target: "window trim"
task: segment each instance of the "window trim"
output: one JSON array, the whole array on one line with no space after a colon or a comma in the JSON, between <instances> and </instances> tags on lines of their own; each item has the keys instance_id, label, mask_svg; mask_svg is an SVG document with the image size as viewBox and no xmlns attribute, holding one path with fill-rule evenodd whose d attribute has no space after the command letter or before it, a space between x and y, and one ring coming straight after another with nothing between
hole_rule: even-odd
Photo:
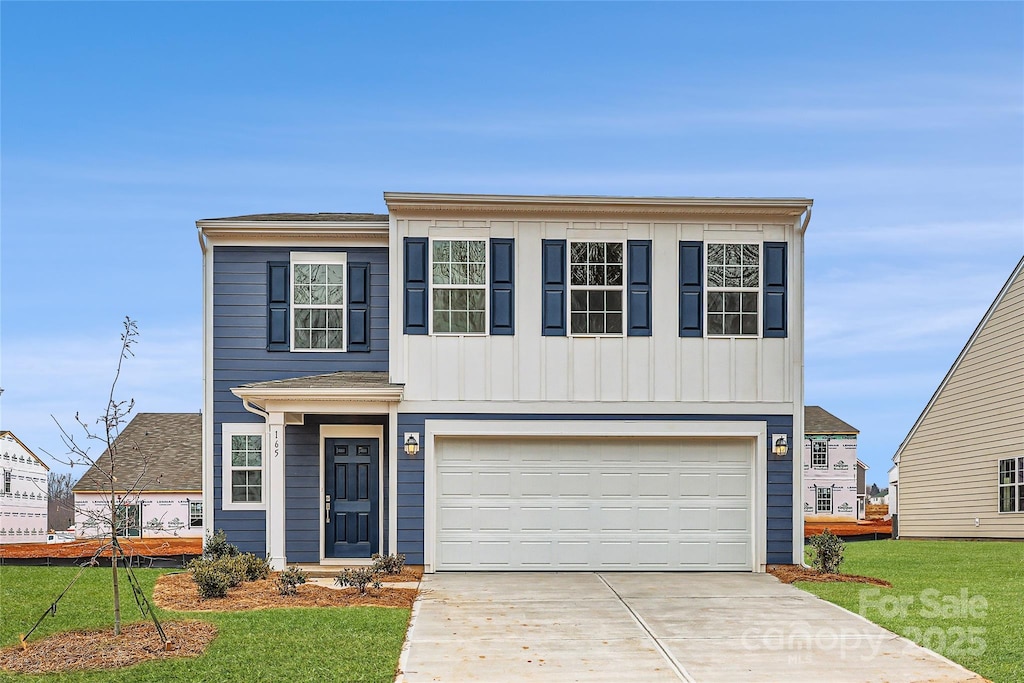
<instances>
[{"instance_id":1,"label":"window trim","mask_svg":"<svg viewBox=\"0 0 1024 683\"><path fill-rule=\"evenodd\" d=\"M627 309L628 299L626 285L628 276L627 269L627 239L610 239L598 237L594 238L574 239L570 238L566 240L565 282L566 286L565 301L566 321L566 333L567 337L590 338L623 338L627 337L628 316ZM602 285L572 285L572 250L573 244L587 244L593 243L612 244L619 244L622 249L622 279L620 285L616 286ZM621 331L617 333L597 333L593 332L577 333L572 332L572 294L574 290L587 291L607 291L617 289L621 295Z\"/></svg>"},{"instance_id":2,"label":"window trim","mask_svg":"<svg viewBox=\"0 0 1024 683\"><path fill-rule=\"evenodd\" d=\"M763 339L764 303L764 256L765 252L763 239L752 241L750 237L737 237L732 238L709 240L705 239L703 243L703 270L702 274L703 294L703 307L701 311L705 337L715 339ZM758 249L758 288L730 287L711 287L708 277L710 266L708 256L709 247L713 245L756 245ZM757 309L757 315L754 334L711 334L708 318L711 292L723 292L756 293Z\"/></svg>"},{"instance_id":3,"label":"window trim","mask_svg":"<svg viewBox=\"0 0 1024 683\"><path fill-rule=\"evenodd\" d=\"M490 336L490 272L491 268L490 237L477 236L447 235L428 238L427 280L428 284L427 307L428 335L442 337L483 337ZM477 285L466 284L460 285L434 283L433 278L434 256L434 245L435 241L448 242L462 241L467 242L482 242L484 246L484 283ZM479 289L483 291L484 297L484 326L482 332L438 332L434 330L434 288L472 290Z\"/></svg>"},{"instance_id":4,"label":"window trim","mask_svg":"<svg viewBox=\"0 0 1024 683\"><path fill-rule=\"evenodd\" d=\"M1024 456L1013 456L1009 458L999 458L997 466L997 479L996 506L998 514L1019 514L1024 513L1024 505L1021 504L1024 493L1024 462ZM1012 462L1016 470L1016 482L1006 484L1002 483L999 478L1002 471L1002 466L1004 462ZM1012 499L1015 503L1015 509L1006 511L1002 510L1000 505L1001 495L1004 488L1009 489L1015 494Z\"/></svg>"},{"instance_id":5,"label":"window trim","mask_svg":"<svg viewBox=\"0 0 1024 683\"><path fill-rule=\"evenodd\" d=\"M815 487L815 514L820 514L824 513L828 514L832 514L834 510L834 502L833 491L831 487ZM828 504L828 509L824 510L821 508L823 492L827 492Z\"/></svg>"},{"instance_id":6,"label":"window trim","mask_svg":"<svg viewBox=\"0 0 1024 683\"><path fill-rule=\"evenodd\" d=\"M349 282L347 264L347 252L291 252L289 257L288 280L289 331L288 336L290 351L300 353L345 353L348 348L348 293ZM296 265L340 265L343 270L343 295L341 304L324 304L322 307L341 311L342 321L342 348L297 348L295 342L295 315L297 310L302 309L306 310L321 307L321 305L296 304L294 300L294 274Z\"/></svg>"},{"instance_id":7,"label":"window trim","mask_svg":"<svg viewBox=\"0 0 1024 683\"><path fill-rule=\"evenodd\" d=\"M811 465L812 469L824 470L828 470L828 440L817 440L811 439ZM815 453L815 446L819 444L824 444L824 453ZM815 459L816 455L824 455L824 461L820 464L816 464Z\"/></svg>"},{"instance_id":8,"label":"window trim","mask_svg":"<svg viewBox=\"0 0 1024 683\"><path fill-rule=\"evenodd\" d=\"M222 423L221 453L222 475L221 505L220 510L265 510L267 506L267 439L265 425L261 423ZM259 469L262 474L261 502L236 502L231 499L231 474L237 470L254 470L258 468L236 468L231 465L231 440L232 436L261 436L261 465Z\"/></svg>"}]
</instances>

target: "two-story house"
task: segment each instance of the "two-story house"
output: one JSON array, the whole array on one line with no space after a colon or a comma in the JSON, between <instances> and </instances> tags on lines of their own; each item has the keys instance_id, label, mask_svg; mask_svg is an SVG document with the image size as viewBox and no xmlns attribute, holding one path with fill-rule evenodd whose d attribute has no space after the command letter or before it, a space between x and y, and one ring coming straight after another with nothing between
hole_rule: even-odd
<instances>
[{"instance_id":1,"label":"two-story house","mask_svg":"<svg viewBox=\"0 0 1024 683\"><path fill-rule=\"evenodd\" d=\"M46 541L48 529L48 467L10 431L4 430L0 432L0 544L13 543L37 543Z\"/></svg>"},{"instance_id":2,"label":"two-story house","mask_svg":"<svg viewBox=\"0 0 1024 683\"><path fill-rule=\"evenodd\" d=\"M818 406L805 406L803 453L804 487L803 504L804 517L807 522L854 521L865 518L866 494L866 465L857 458L857 439L859 430Z\"/></svg>"},{"instance_id":3,"label":"two-story house","mask_svg":"<svg viewBox=\"0 0 1024 683\"><path fill-rule=\"evenodd\" d=\"M240 548L269 556L272 563L362 563L373 553L402 553L428 571L617 569L762 571L768 563L798 563L802 557L801 467L794 467L793 436L803 433L803 238L810 216L811 200L526 196L384 193L388 214L264 214L197 221L204 262L204 488L207 530L223 529Z\"/></svg>"}]
</instances>

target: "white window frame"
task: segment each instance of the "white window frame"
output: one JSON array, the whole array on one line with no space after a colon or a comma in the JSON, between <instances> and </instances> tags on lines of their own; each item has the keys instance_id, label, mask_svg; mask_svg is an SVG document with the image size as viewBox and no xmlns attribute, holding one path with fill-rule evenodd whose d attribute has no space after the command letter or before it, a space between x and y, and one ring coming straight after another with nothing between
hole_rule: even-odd
<instances>
[{"instance_id":1,"label":"white window frame","mask_svg":"<svg viewBox=\"0 0 1024 683\"><path fill-rule=\"evenodd\" d=\"M289 313L289 349L294 352L305 353L342 353L347 351L348 325L347 312L348 287L347 252L292 252L290 256L288 289ZM296 304L294 300L294 285L295 269L296 265L340 265L343 270L343 300L341 304ZM341 311L342 318L342 348L297 348L295 344L295 315L298 309L313 309L321 308Z\"/></svg>"},{"instance_id":2,"label":"white window frame","mask_svg":"<svg viewBox=\"0 0 1024 683\"><path fill-rule=\"evenodd\" d=\"M625 240L597 238L589 239L571 239L567 241L566 260L567 316L566 321L568 337L603 337L618 338L626 336L627 314L627 299L625 282L627 278L627 249ZM592 244L590 243L613 244L619 244L622 249L622 278L619 285L572 285L572 248L574 244ZM576 333L572 331L572 294L574 290L579 291L606 291L619 290L621 297L621 331L609 333L586 332ZM606 256L605 265L608 263ZM603 313L607 316L607 310Z\"/></svg>"},{"instance_id":3,"label":"white window frame","mask_svg":"<svg viewBox=\"0 0 1024 683\"><path fill-rule=\"evenodd\" d=\"M816 503L815 504L815 513L820 514L825 513L832 514L834 509L834 502L833 491L831 487L816 487L815 494ZM822 493L827 491L828 505L828 510L823 510L821 506L822 502Z\"/></svg>"},{"instance_id":4,"label":"white window frame","mask_svg":"<svg viewBox=\"0 0 1024 683\"><path fill-rule=\"evenodd\" d=\"M439 236L429 238L428 243L429 254L427 278L430 284L428 292L428 314L430 335L452 337L481 337L489 335L490 325L489 297L490 291L490 241L488 237L476 236ZM435 331L434 326L434 291L439 288L446 289L477 290L482 288L484 295L484 306L483 311L484 321L483 332L457 332ZM434 242L482 242L484 246L484 282L480 284L451 284L435 283L433 279L434 263Z\"/></svg>"},{"instance_id":5,"label":"white window frame","mask_svg":"<svg viewBox=\"0 0 1024 683\"><path fill-rule=\"evenodd\" d=\"M202 528L204 524L203 505L203 500L187 500L188 508L188 515L189 519L188 526L189 529L196 528ZM198 506L198 524L193 524L195 517L193 513L193 506Z\"/></svg>"},{"instance_id":6,"label":"white window frame","mask_svg":"<svg viewBox=\"0 0 1024 683\"><path fill-rule=\"evenodd\" d=\"M222 474L222 485L221 510L265 510L267 506L267 437L264 423L222 423L222 445L221 452ZM232 436L261 436L262 453L260 470L262 486L260 502L234 502L231 498L231 474L237 470L253 470L257 468L243 467L231 467L231 440Z\"/></svg>"},{"instance_id":7,"label":"white window frame","mask_svg":"<svg viewBox=\"0 0 1024 683\"><path fill-rule=\"evenodd\" d=\"M720 239L708 240L704 242L703 264L703 280L704 290L702 315L705 335L710 338L734 338L757 339L762 337L764 269L764 241L752 241L748 239ZM708 253L711 245L723 245L756 246L758 250L758 284L757 288L743 287L711 286L709 278L709 265ZM754 334L747 334L711 333L709 322L710 293L716 292L756 293L757 310Z\"/></svg>"},{"instance_id":8,"label":"white window frame","mask_svg":"<svg viewBox=\"0 0 1024 683\"><path fill-rule=\"evenodd\" d=\"M1024 513L1024 506L1021 505L1022 497L1022 489L1024 489L1024 456L1015 456L1008 458L999 458L997 468L997 494L996 503L997 511L1001 514L1017 514ZM1012 462L1015 469L1015 482L1009 483L1003 483L999 478L1002 472L1002 467L1004 462ZM1003 489L1009 489L1013 492L1014 510L1003 511L1000 504L1001 496Z\"/></svg>"},{"instance_id":9,"label":"white window frame","mask_svg":"<svg viewBox=\"0 0 1024 683\"><path fill-rule=\"evenodd\" d=\"M811 465L813 469L828 469L828 440L811 440ZM819 445L819 444L824 447L824 452L815 453L815 447ZM818 463L816 461L816 456L824 454L824 462Z\"/></svg>"}]
</instances>

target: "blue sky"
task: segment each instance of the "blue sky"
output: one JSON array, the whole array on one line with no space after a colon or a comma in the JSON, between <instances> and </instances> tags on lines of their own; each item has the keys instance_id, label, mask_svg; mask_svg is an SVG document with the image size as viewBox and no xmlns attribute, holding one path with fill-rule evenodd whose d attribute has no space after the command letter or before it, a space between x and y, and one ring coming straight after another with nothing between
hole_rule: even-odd
<instances>
[{"instance_id":1,"label":"blue sky","mask_svg":"<svg viewBox=\"0 0 1024 683\"><path fill-rule=\"evenodd\" d=\"M198 411L201 406L201 276L195 219L267 211L383 211L382 191L748 196L810 196L816 202L807 242L806 402L821 405L859 428L870 480L884 484L891 456L1024 251L1024 6L1018 3L420 4L255 3L24 3L0 2L0 387L0 423L36 450L63 451L50 416L99 415L116 361L119 323L126 314L138 319L142 337L121 386L142 411Z\"/></svg>"}]
</instances>

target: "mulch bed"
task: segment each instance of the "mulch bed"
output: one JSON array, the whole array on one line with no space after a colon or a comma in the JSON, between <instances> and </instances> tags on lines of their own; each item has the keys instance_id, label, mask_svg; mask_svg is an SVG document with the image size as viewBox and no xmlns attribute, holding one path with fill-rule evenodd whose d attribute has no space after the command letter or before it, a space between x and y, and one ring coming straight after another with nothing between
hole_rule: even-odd
<instances>
[{"instance_id":1,"label":"mulch bed","mask_svg":"<svg viewBox=\"0 0 1024 683\"><path fill-rule=\"evenodd\" d=\"M269 579L244 583L238 587L230 589L226 597L201 599L190 574L186 573L164 574L157 581L153 591L153 598L156 605L164 609L176 611L233 611L270 608L367 606L411 608L417 594L417 589L393 588L370 589L367 595L359 595L356 588L335 589L308 583L298 586L297 595L287 596L280 595L273 576Z\"/></svg>"},{"instance_id":2,"label":"mulch bed","mask_svg":"<svg viewBox=\"0 0 1024 683\"><path fill-rule=\"evenodd\" d=\"M766 570L783 583L790 584L798 581L821 582L825 583L840 582L862 583L887 587L892 587L891 583L882 579L871 577L855 575L821 573L813 569L809 569L796 565L769 565Z\"/></svg>"},{"instance_id":3,"label":"mulch bed","mask_svg":"<svg viewBox=\"0 0 1024 683\"><path fill-rule=\"evenodd\" d=\"M380 580L385 583L398 582L417 582L421 580L423 575L423 566L405 566L400 574L386 575L381 575Z\"/></svg>"},{"instance_id":4,"label":"mulch bed","mask_svg":"<svg viewBox=\"0 0 1024 683\"><path fill-rule=\"evenodd\" d=\"M72 631L53 635L37 641L28 640L28 650L23 650L19 644L0 651L0 669L13 672L39 674L46 673L120 668L151 660L200 656L216 635L216 627L208 622L193 620L160 622L171 643L171 650L166 650L151 621L123 625L120 636L114 636L112 629L85 631Z\"/></svg>"}]
</instances>

